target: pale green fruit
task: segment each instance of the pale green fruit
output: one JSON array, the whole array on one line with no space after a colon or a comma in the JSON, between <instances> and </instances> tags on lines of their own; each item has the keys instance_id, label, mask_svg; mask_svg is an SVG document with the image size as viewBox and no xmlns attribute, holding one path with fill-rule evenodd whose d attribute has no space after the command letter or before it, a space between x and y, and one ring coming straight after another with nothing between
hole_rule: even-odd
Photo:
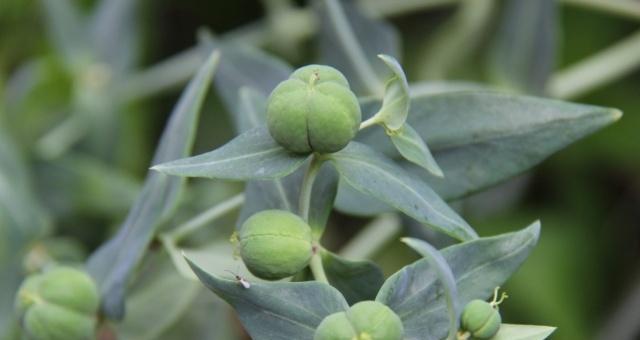
<instances>
[{"instance_id":1,"label":"pale green fruit","mask_svg":"<svg viewBox=\"0 0 640 340\"><path fill-rule=\"evenodd\" d=\"M318 327L314 335L314 340L401 340L403 336L404 331L402 323L399 317L388 307L381 303L373 301L363 301L354 305L346 312L335 313L325 318Z\"/></svg>"},{"instance_id":2,"label":"pale green fruit","mask_svg":"<svg viewBox=\"0 0 640 340\"><path fill-rule=\"evenodd\" d=\"M90 277L82 271L68 267L56 267L46 272L29 276L23 283L17 293L15 307L23 329L28 339L37 340L81 340L94 338L94 330L96 323L96 314L99 304L99 296L96 286Z\"/></svg>"},{"instance_id":3,"label":"pale green fruit","mask_svg":"<svg viewBox=\"0 0 640 340\"><path fill-rule=\"evenodd\" d=\"M255 214L245 221L241 228L239 235L240 253L243 260L248 269L256 276L264 279L275 280L295 275L307 266L312 255L312 243L311 228L298 216L285 210L265 210Z\"/></svg>"},{"instance_id":4,"label":"pale green fruit","mask_svg":"<svg viewBox=\"0 0 640 340\"><path fill-rule=\"evenodd\" d=\"M487 302L482 300L472 300L464 308L461 318L461 325L462 329L469 332L475 339L489 339L497 333L501 324L501 317L499 311L494 306Z\"/></svg>"},{"instance_id":5,"label":"pale green fruit","mask_svg":"<svg viewBox=\"0 0 640 340\"><path fill-rule=\"evenodd\" d=\"M286 80L279 84L270 95L267 106L267 123L271 136L281 145L292 152L301 153L317 152L322 153L330 153L338 151L345 147L356 135L361 121L361 113L359 104L355 94L351 91L347 80L339 71L329 66L317 65L308 65L297 70Z\"/></svg>"}]
</instances>

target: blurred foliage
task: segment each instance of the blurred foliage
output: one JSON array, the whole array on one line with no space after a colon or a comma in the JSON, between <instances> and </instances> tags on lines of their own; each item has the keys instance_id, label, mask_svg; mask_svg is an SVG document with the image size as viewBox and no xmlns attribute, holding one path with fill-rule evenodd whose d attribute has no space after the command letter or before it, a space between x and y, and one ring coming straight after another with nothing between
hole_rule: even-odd
<instances>
[{"instance_id":1,"label":"blurred foliage","mask_svg":"<svg viewBox=\"0 0 640 340\"><path fill-rule=\"evenodd\" d=\"M136 196L163 127L185 78L157 91L152 99L139 98L117 103L103 88L89 95L82 90L104 60L90 58L84 68L77 64L70 68L58 46L49 38L42 1L2 0L0 10L0 176L14 173L7 182L12 188L0 187L0 196L35 201L22 204L25 210L0 208L0 269L9 269L0 281L0 340L5 329L10 332L6 301L12 301L13 290L24 273L49 261L79 261L106 239L125 216ZM559 327L553 339L586 339L595 337L630 291L640 286L637 281L640 253L640 103L640 71L635 71L571 100L619 109L626 113L621 121L559 152L530 173L459 204L463 211L482 236L505 232L540 218L543 226L541 240L533 255L505 288L512 297L501 306L506 323L551 324ZM506 1L498 1L479 9L468 3L460 8L447 7L397 14L389 19L402 38L402 53L410 80L441 79L493 81L491 51L496 45ZM226 33L242 35L238 28L278 11L257 1L160 1L140 1L134 21L139 29L132 56L109 87L118 88L139 71L195 45L195 32L204 25L222 37ZM639 29L638 21L587 8L557 3L554 71L569 66L620 41ZM87 95L109 111L59 157L43 157L37 143L79 108L84 111ZM193 153L220 145L232 135L230 123L218 97L206 101ZM235 185L192 182L183 198L183 208L176 221L186 220L191 212L195 213L237 190ZM278 34L266 40L266 49L297 65L314 61L316 42ZM411 251L394 240L374 257L387 275L416 257ZM189 328L197 339L207 320L185 317L172 323L171 329L151 330L143 337L153 338L162 332L167 340ZM234 320L221 303L191 286L192 300L198 302L198 310L216 310L221 319ZM349 226L344 234L335 232L340 225L361 225L364 221L334 214L329 232L333 244L339 245L358 228ZM143 268L155 276L167 276L162 251L146 258ZM99 7L97 1L79 0L70 2L87 17ZM238 331L239 325L233 321L216 330L223 337ZM539 83L509 90L543 93ZM4 218L11 213L28 216L30 222L21 217L10 219L23 224L12 226ZM153 288L171 295L171 279ZM144 291L134 289L131 304L144 300ZM135 336L137 320L127 320L124 327ZM265 27L265 35L284 31L274 25ZM133 287L142 282L145 274L140 274ZM229 229L232 219L219 223ZM11 230L23 231L17 238ZM71 237L73 245L62 246ZM252 35L244 35L251 43Z\"/></svg>"}]
</instances>

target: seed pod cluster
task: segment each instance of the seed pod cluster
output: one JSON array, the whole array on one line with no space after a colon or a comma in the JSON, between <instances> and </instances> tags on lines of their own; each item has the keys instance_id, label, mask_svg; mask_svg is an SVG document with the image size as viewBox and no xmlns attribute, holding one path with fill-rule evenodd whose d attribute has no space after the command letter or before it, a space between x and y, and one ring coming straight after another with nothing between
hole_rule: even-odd
<instances>
[{"instance_id":1,"label":"seed pod cluster","mask_svg":"<svg viewBox=\"0 0 640 340\"><path fill-rule=\"evenodd\" d=\"M402 323L399 317L388 307L381 303L373 301L364 301L353 305L350 309L345 312L334 313L328 316L323 320L315 331L314 340L401 340L404 332Z\"/></svg>"}]
</instances>

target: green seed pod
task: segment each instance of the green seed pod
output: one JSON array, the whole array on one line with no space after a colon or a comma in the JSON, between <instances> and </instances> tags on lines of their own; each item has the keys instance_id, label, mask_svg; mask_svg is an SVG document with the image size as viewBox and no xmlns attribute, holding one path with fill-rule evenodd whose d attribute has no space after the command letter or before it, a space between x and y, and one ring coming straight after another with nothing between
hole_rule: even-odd
<instances>
[{"instance_id":1,"label":"green seed pod","mask_svg":"<svg viewBox=\"0 0 640 340\"><path fill-rule=\"evenodd\" d=\"M289 78L278 85L270 95L267 106L267 123L271 136L281 145L292 152L301 153L317 152L322 153L330 153L338 151L345 147L356 135L361 121L361 113L359 104L355 94L351 91L347 80L339 71L329 66L317 65L309 65L296 70Z\"/></svg>"},{"instance_id":2,"label":"green seed pod","mask_svg":"<svg viewBox=\"0 0 640 340\"><path fill-rule=\"evenodd\" d=\"M44 273L32 275L25 280L17 293L15 307L23 329L28 338L34 340L72 340L93 339L96 322L95 315L99 305L99 295L95 284L87 274L79 270L68 267L57 267Z\"/></svg>"},{"instance_id":3,"label":"green seed pod","mask_svg":"<svg viewBox=\"0 0 640 340\"><path fill-rule=\"evenodd\" d=\"M401 340L404 332L402 323L399 317L388 307L381 303L373 301L363 301L354 305L346 312L335 313L325 318L318 327L314 335L314 340Z\"/></svg>"},{"instance_id":4,"label":"green seed pod","mask_svg":"<svg viewBox=\"0 0 640 340\"><path fill-rule=\"evenodd\" d=\"M501 322L501 317L499 311L491 303L481 300L472 300L464 308L461 318L461 323L462 329L469 332L474 338L481 339L488 339L494 336L499 330Z\"/></svg>"},{"instance_id":5,"label":"green seed pod","mask_svg":"<svg viewBox=\"0 0 640 340\"><path fill-rule=\"evenodd\" d=\"M298 216L285 210L266 210L255 214L246 220L242 226L239 234L240 254L248 269L256 276L264 279L273 280L280 279L294 275L306 267L312 255L312 243L311 228Z\"/></svg>"}]
</instances>

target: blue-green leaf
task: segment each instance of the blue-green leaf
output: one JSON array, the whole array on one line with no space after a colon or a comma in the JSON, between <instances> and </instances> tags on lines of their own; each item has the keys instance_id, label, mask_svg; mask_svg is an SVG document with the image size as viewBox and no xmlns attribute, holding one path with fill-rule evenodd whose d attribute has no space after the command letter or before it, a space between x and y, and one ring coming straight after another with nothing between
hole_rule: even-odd
<instances>
[{"instance_id":1,"label":"blue-green leaf","mask_svg":"<svg viewBox=\"0 0 640 340\"><path fill-rule=\"evenodd\" d=\"M500 26L494 44L494 48L490 49L491 61L491 69L496 82L501 85L513 88L520 91L538 95L543 94L547 82L555 65L555 56L557 41L557 9L558 5L556 0L540 0L536 1L522 0L510 0L505 3Z\"/></svg>"},{"instance_id":2,"label":"blue-green leaf","mask_svg":"<svg viewBox=\"0 0 640 340\"><path fill-rule=\"evenodd\" d=\"M70 0L41 0L45 14L47 26L47 31L58 53L64 57L64 60L68 67L73 69L86 53L90 50L88 38L86 34L86 20Z\"/></svg>"},{"instance_id":3,"label":"blue-green leaf","mask_svg":"<svg viewBox=\"0 0 640 340\"><path fill-rule=\"evenodd\" d=\"M436 177L443 177L444 175L421 136L408 124L406 124L398 130L390 134L391 140L400 154L407 160L427 170Z\"/></svg>"},{"instance_id":4,"label":"blue-green leaf","mask_svg":"<svg viewBox=\"0 0 640 340\"><path fill-rule=\"evenodd\" d=\"M138 21L136 17L139 2L132 0L101 0L96 4L96 8L90 19L90 27L91 41L94 52L101 62L107 63L118 75L132 67L138 52L139 40Z\"/></svg>"},{"instance_id":5,"label":"blue-green leaf","mask_svg":"<svg viewBox=\"0 0 640 340\"><path fill-rule=\"evenodd\" d=\"M149 172L141 192L117 234L94 252L88 261L88 270L98 284L102 297L102 311L111 318L120 319L124 316L124 298L131 273L141 259L159 224L172 211L183 183L183 179L154 172ZM210 84L219 56L215 51L198 72L184 92L172 113L154 157L153 163L163 162L187 155L192 145L199 113Z\"/></svg>"},{"instance_id":6,"label":"blue-green leaf","mask_svg":"<svg viewBox=\"0 0 640 340\"><path fill-rule=\"evenodd\" d=\"M334 205L335 199L337 192L339 177L338 173L332 165L328 163L321 166L312 188L312 193L308 217L308 224L311 226L314 236L319 239L321 237Z\"/></svg>"},{"instance_id":7,"label":"blue-green leaf","mask_svg":"<svg viewBox=\"0 0 640 340\"><path fill-rule=\"evenodd\" d=\"M215 178L231 180L270 179L283 177L293 172L301 166L308 157L308 155L295 154L288 151L278 144L270 135L266 127L262 126L250 130L240 135L218 149L199 155L156 165L151 169L167 174L188 177L196 177Z\"/></svg>"},{"instance_id":8,"label":"blue-green leaf","mask_svg":"<svg viewBox=\"0 0 640 340\"><path fill-rule=\"evenodd\" d=\"M321 254L324 268L330 284L340 291L350 305L362 301L375 299L377 293L384 282L384 276L381 269L375 263L365 260L360 260L356 261L343 258L329 251L323 250Z\"/></svg>"},{"instance_id":9,"label":"blue-green leaf","mask_svg":"<svg viewBox=\"0 0 640 340\"><path fill-rule=\"evenodd\" d=\"M236 120L239 132L244 132L249 130L252 128L266 124L266 112L267 98L265 94L251 87L244 86L239 89L239 101L238 108L239 112L236 113Z\"/></svg>"},{"instance_id":10,"label":"blue-green leaf","mask_svg":"<svg viewBox=\"0 0 640 340\"><path fill-rule=\"evenodd\" d=\"M333 163L343 179L354 188L361 192L374 197L390 205L422 223L434 229L445 233L459 240L469 240L478 237L473 229L434 192L427 184L408 173L392 161L363 144L352 142L344 149L328 156Z\"/></svg>"},{"instance_id":11,"label":"blue-green leaf","mask_svg":"<svg viewBox=\"0 0 640 340\"><path fill-rule=\"evenodd\" d=\"M342 295L334 288L327 284L316 282L250 282L250 288L244 288L240 283L233 279L224 279L206 272L188 259L186 260L204 285L234 307L243 325L253 340L287 340L291 339L312 340L316 328L325 317L333 313L345 311L348 307L347 303Z\"/></svg>"},{"instance_id":12,"label":"blue-green leaf","mask_svg":"<svg viewBox=\"0 0 640 340\"><path fill-rule=\"evenodd\" d=\"M379 57L387 66L391 71L391 77L386 80L384 96L381 108L371 120L384 125L385 129L392 131L396 131L402 128L408 116L410 106L409 87L405 73L399 63L395 58L385 55L379 55Z\"/></svg>"},{"instance_id":13,"label":"blue-green leaf","mask_svg":"<svg viewBox=\"0 0 640 340\"><path fill-rule=\"evenodd\" d=\"M498 332L491 340L541 340L545 339L555 331L555 327L532 325L526 325L506 324L502 323Z\"/></svg>"},{"instance_id":14,"label":"blue-green leaf","mask_svg":"<svg viewBox=\"0 0 640 340\"><path fill-rule=\"evenodd\" d=\"M474 299L485 299L491 295L496 286L500 286L515 272L528 256L538 240L540 228L539 221L517 232L479 239L451 246L440 251L455 277L458 293L458 301L462 307ZM376 300L386 304L400 316L405 328L405 340L439 340L446 336L449 326L449 319L442 287L435 269L426 258L405 267L387 279L377 296Z\"/></svg>"},{"instance_id":15,"label":"blue-green leaf","mask_svg":"<svg viewBox=\"0 0 640 340\"><path fill-rule=\"evenodd\" d=\"M382 80L386 78L388 70L376 57L380 53L400 58L399 35L391 25L381 20L368 17L359 9L357 3L351 0L324 0L319 2L318 8L320 20L320 59L321 63L334 66L345 74L355 92L360 95L374 95L382 97L383 85Z\"/></svg>"},{"instance_id":16,"label":"blue-green leaf","mask_svg":"<svg viewBox=\"0 0 640 340\"><path fill-rule=\"evenodd\" d=\"M434 247L422 240L410 238L403 238L402 241L412 248L425 258L429 264L433 269L443 288L448 312L449 322L449 328L448 339L455 340L457 331L459 327L458 317L460 314L460 307L458 302L456 282L449 266L443 256Z\"/></svg>"}]
</instances>

